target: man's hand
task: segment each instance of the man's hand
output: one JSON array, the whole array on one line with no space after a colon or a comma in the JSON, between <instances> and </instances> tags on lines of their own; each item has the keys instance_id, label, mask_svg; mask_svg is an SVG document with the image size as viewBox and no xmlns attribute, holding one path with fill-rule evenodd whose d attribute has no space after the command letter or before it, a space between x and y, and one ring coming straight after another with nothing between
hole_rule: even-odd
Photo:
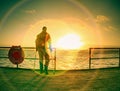
<instances>
[{"instance_id":1,"label":"man's hand","mask_svg":"<svg viewBox=\"0 0 120 91\"><path fill-rule=\"evenodd\" d=\"M52 53L52 48L50 44L49 47L49 48Z\"/></svg>"}]
</instances>

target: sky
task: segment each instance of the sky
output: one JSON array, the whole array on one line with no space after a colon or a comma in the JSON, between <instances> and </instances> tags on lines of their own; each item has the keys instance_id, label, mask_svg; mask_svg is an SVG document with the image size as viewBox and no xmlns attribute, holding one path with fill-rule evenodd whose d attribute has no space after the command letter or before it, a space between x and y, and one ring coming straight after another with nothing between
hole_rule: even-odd
<instances>
[{"instance_id":1,"label":"sky","mask_svg":"<svg viewBox=\"0 0 120 91\"><path fill-rule=\"evenodd\" d=\"M8 46L17 45L26 46L28 47L35 46L35 42L36 36L40 33L43 26L47 26L47 32L51 35L53 48L54 47L59 48L79 48L100 47L120 47L120 38L119 40L120 32L120 4L120 0L0 0L0 46Z\"/></svg>"}]
</instances>

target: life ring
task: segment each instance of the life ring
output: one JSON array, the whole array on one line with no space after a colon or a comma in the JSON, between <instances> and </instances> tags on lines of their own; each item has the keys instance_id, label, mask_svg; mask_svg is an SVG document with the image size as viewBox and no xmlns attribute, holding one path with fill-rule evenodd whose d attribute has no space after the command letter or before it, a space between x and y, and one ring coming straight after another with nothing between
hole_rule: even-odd
<instances>
[{"instance_id":1,"label":"life ring","mask_svg":"<svg viewBox=\"0 0 120 91\"><path fill-rule=\"evenodd\" d=\"M10 61L14 64L19 64L23 62L24 58L24 53L21 47L22 46L12 46L9 51L8 53L8 57Z\"/></svg>"}]
</instances>

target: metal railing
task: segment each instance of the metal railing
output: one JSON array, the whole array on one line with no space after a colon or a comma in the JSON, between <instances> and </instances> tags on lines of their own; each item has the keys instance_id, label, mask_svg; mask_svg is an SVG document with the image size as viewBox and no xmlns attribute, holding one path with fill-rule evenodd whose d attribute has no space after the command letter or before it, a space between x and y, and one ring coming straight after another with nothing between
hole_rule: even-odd
<instances>
[{"instance_id":1,"label":"metal railing","mask_svg":"<svg viewBox=\"0 0 120 91\"><path fill-rule=\"evenodd\" d=\"M118 65L119 65L120 68L120 48L89 48L89 54L88 52L89 56L89 61L88 59L89 63L88 65L89 67L87 68L91 69L92 60L99 59L118 59L119 61ZM94 49L99 49L100 51L100 49L104 50L109 49L116 49L118 52L117 51L118 55L119 56L115 57L111 56L113 57L92 57L92 50L96 50ZM54 70L56 70L56 48L52 48L54 49L54 58L50 59L50 60L54 60ZM26 57L23 59L37 60L39 60L39 58L31 57ZM29 49L27 50L32 49L35 51L35 47L22 47L23 51L25 49ZM0 49L5 49L9 50L11 47L0 47ZM8 59L8 56L0 56L0 58L4 58Z\"/></svg>"},{"instance_id":2,"label":"metal railing","mask_svg":"<svg viewBox=\"0 0 120 91\"><path fill-rule=\"evenodd\" d=\"M120 48L89 48L89 69L91 69L91 64L92 60L97 59L119 59L119 68L120 66ZM92 57L92 50L94 50L97 49L102 50L100 49L104 50L109 49L114 49L118 50L118 57Z\"/></svg>"},{"instance_id":3,"label":"metal railing","mask_svg":"<svg viewBox=\"0 0 120 91\"><path fill-rule=\"evenodd\" d=\"M49 60L54 60L54 72L56 69L56 48L52 48L54 51L54 57L53 57ZM27 50L33 49L35 52L35 47L20 47L24 50L29 49ZM39 58L33 57L28 57L30 58L26 57L23 59L28 59L32 60L36 61L34 60L39 60ZM8 53L11 47L0 47L0 49L7 49L8 51ZM8 55L6 56L0 56L1 60L3 58L8 59ZM16 67L18 68L19 66L17 63Z\"/></svg>"}]
</instances>

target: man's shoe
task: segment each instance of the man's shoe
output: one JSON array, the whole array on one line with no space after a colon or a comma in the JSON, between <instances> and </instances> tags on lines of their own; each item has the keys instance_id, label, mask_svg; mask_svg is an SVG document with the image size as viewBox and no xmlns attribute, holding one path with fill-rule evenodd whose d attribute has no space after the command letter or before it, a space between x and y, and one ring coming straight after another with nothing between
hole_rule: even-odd
<instances>
[{"instance_id":1,"label":"man's shoe","mask_svg":"<svg viewBox=\"0 0 120 91\"><path fill-rule=\"evenodd\" d=\"M42 75L43 71L43 63L40 62L40 72Z\"/></svg>"},{"instance_id":2,"label":"man's shoe","mask_svg":"<svg viewBox=\"0 0 120 91\"><path fill-rule=\"evenodd\" d=\"M48 75L48 66L45 65L45 74Z\"/></svg>"}]
</instances>

